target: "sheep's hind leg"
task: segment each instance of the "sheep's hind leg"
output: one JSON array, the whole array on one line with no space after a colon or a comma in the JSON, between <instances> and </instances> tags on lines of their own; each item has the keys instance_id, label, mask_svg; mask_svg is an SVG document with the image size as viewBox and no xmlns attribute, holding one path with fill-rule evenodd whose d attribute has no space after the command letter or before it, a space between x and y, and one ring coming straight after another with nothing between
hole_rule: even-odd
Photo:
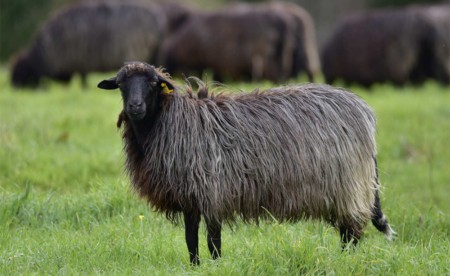
<instances>
[{"instance_id":1,"label":"sheep's hind leg","mask_svg":"<svg viewBox=\"0 0 450 276\"><path fill-rule=\"evenodd\" d=\"M207 230L207 242L209 250L213 259L217 259L217 258L221 257L221 223L219 222L214 222L208 221L206 222Z\"/></svg>"},{"instance_id":2,"label":"sheep's hind leg","mask_svg":"<svg viewBox=\"0 0 450 276\"><path fill-rule=\"evenodd\" d=\"M340 235L342 243L342 249L344 250L350 242L354 245L356 245L361 237L363 232L363 230L361 226L357 223L346 223L339 226Z\"/></svg>"},{"instance_id":3,"label":"sheep's hind leg","mask_svg":"<svg viewBox=\"0 0 450 276\"><path fill-rule=\"evenodd\" d=\"M196 212L184 212L185 230L185 236L188 249L189 253L190 261L191 265L199 265L200 263L199 259L198 242L198 234L200 219L200 214Z\"/></svg>"}]
</instances>

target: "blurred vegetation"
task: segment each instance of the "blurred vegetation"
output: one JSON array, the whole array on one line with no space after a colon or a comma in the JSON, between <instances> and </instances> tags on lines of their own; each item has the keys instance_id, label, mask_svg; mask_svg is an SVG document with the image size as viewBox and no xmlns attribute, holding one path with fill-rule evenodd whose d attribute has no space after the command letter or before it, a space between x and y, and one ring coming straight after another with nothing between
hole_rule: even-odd
<instances>
[{"instance_id":1,"label":"blurred vegetation","mask_svg":"<svg viewBox=\"0 0 450 276\"><path fill-rule=\"evenodd\" d=\"M34 33L38 30L41 25L51 14L53 10L65 4L77 1L75 0L42 0L38 1L32 0L1 0L0 5L0 63L8 62L12 55L25 48L31 41ZM365 0L368 5L374 7L398 5L404 5L412 3L428 3L437 2L440 0ZM190 2L197 4L198 7L206 8L219 5L225 2L244 2L246 1L226 0L214 0L210 1L202 0L191 0ZM350 9L352 6L352 1L337 0ZM320 0L323 4L323 9L330 8L328 0ZM298 2L307 8L308 3L300 0L291 0L291 2ZM245 0L248 2L264 2L264 0Z\"/></svg>"},{"instance_id":2,"label":"blurred vegetation","mask_svg":"<svg viewBox=\"0 0 450 276\"><path fill-rule=\"evenodd\" d=\"M25 48L28 43L30 42L34 32L37 31L43 21L50 15L52 10L66 3L70 2L70 0L42 0L38 1L28 0L1 0L0 15L0 61L3 62L8 61L11 55Z\"/></svg>"}]
</instances>

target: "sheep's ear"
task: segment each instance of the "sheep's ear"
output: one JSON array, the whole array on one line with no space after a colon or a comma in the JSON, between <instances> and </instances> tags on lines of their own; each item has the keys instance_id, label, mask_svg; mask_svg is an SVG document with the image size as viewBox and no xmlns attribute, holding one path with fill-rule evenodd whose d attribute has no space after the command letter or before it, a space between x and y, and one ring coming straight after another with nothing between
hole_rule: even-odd
<instances>
[{"instance_id":1,"label":"sheep's ear","mask_svg":"<svg viewBox=\"0 0 450 276\"><path fill-rule=\"evenodd\" d=\"M167 95L172 93L174 89L174 86L170 82L163 78L164 77L159 76L158 78L159 82L158 86L159 85L161 89L161 93L165 94Z\"/></svg>"},{"instance_id":2,"label":"sheep's ear","mask_svg":"<svg viewBox=\"0 0 450 276\"><path fill-rule=\"evenodd\" d=\"M119 84L118 86L116 77L114 77L109 79L101 81L102 82L98 83L97 87L103 89L107 90L111 90L119 88Z\"/></svg>"}]
</instances>

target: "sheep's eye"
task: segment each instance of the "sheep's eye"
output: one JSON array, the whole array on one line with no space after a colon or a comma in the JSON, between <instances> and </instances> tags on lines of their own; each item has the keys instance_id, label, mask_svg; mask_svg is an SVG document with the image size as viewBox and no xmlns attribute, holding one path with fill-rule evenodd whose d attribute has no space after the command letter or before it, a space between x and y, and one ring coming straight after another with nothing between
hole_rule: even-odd
<instances>
[{"instance_id":1,"label":"sheep's eye","mask_svg":"<svg viewBox=\"0 0 450 276\"><path fill-rule=\"evenodd\" d=\"M156 81L152 81L151 83L150 81L150 85L153 87L156 87L157 83Z\"/></svg>"}]
</instances>

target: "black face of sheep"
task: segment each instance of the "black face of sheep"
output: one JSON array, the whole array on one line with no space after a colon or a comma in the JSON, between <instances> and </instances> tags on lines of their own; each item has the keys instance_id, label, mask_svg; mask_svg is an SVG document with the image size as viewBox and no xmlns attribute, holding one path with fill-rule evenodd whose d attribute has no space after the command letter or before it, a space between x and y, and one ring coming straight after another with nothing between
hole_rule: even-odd
<instances>
[{"instance_id":1,"label":"black face of sheep","mask_svg":"<svg viewBox=\"0 0 450 276\"><path fill-rule=\"evenodd\" d=\"M148 64L133 62L125 65L114 78L100 82L98 86L103 89L121 89L124 106L119 116L118 127L122 127L127 170L134 188L157 212L164 212L172 222L184 217L186 241L191 264L199 264L198 237L200 217L206 222L208 248L213 258L221 257L221 229L224 222L234 222L237 215L245 222L257 222L262 218L275 218L279 221L295 222L304 219L320 219L326 221L338 229L344 245L352 241L355 245L369 221L390 239L394 234L382 212L378 193L379 187L376 161L375 118L369 106L353 93L325 85L314 84L287 86L252 93L209 95L207 86L200 87L198 95L194 95L189 87L182 93L170 83L168 76Z\"/></svg>"},{"instance_id":2,"label":"black face of sheep","mask_svg":"<svg viewBox=\"0 0 450 276\"><path fill-rule=\"evenodd\" d=\"M123 109L127 115L131 120L141 120L146 117L153 115L157 107L158 99L161 93L168 94L173 90L173 85L162 76L158 74L154 68L148 65L144 65L141 63L130 63L128 67L117 74L117 76L99 83L97 87L104 89L115 89L120 88L123 100ZM135 69L138 73L131 74L129 71L133 71Z\"/></svg>"}]
</instances>

